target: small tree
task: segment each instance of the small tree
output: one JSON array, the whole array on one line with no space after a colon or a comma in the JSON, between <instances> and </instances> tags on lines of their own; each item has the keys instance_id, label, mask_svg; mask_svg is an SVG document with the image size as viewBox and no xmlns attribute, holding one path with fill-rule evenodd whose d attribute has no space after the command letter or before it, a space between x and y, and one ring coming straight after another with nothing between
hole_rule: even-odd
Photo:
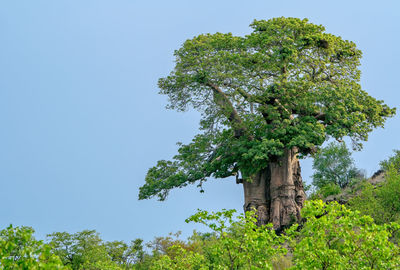
<instances>
[{"instance_id":1,"label":"small tree","mask_svg":"<svg viewBox=\"0 0 400 270\"><path fill-rule=\"evenodd\" d=\"M388 171L390 167L400 173L400 150L393 150L394 154L394 155L385 160L380 162L380 166L383 171Z\"/></svg>"},{"instance_id":2,"label":"small tree","mask_svg":"<svg viewBox=\"0 0 400 270\"><path fill-rule=\"evenodd\" d=\"M327 147L323 148L315 155L313 163L313 168L315 171L312 176L313 180L313 185L320 189L324 188L325 186L333 184L338 186L341 188L345 188L351 181L355 177L359 176L360 172L354 165L354 161L351 156L351 153L344 143L337 143L331 142Z\"/></svg>"}]
</instances>

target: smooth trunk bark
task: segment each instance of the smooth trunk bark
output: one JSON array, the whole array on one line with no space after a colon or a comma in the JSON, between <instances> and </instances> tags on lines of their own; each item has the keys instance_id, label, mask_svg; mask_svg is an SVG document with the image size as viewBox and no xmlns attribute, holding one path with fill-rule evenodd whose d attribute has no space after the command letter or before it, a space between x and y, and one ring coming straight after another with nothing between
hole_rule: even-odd
<instances>
[{"instance_id":1,"label":"smooth trunk bark","mask_svg":"<svg viewBox=\"0 0 400 270\"><path fill-rule=\"evenodd\" d=\"M306 198L302 182L300 165L297 156L297 151L294 149L288 149L280 159L276 162L270 163L267 168L257 173L252 177L252 181L243 181L245 201L244 207L244 211L255 210L257 214L258 225L263 225L269 223L273 223L274 229L279 230L295 222L300 220L300 211Z\"/></svg>"}]
</instances>

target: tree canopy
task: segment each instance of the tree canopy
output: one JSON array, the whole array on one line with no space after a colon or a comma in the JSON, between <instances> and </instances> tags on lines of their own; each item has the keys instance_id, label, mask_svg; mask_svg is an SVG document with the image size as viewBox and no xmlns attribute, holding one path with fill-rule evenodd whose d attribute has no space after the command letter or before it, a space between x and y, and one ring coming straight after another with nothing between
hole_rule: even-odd
<instances>
[{"instance_id":1,"label":"tree canopy","mask_svg":"<svg viewBox=\"0 0 400 270\"><path fill-rule=\"evenodd\" d=\"M34 231L32 228L24 226L25 227L14 227L10 224L6 229L0 230L0 270L11 269L22 269L45 270L63 269L67 270L68 268L64 267L59 257L53 254L51 246L35 239L33 235Z\"/></svg>"},{"instance_id":2,"label":"tree canopy","mask_svg":"<svg viewBox=\"0 0 400 270\"><path fill-rule=\"evenodd\" d=\"M343 189L344 188L351 183L352 180L358 176L361 175L361 171L356 168L350 152L345 143L335 143L331 142L327 147L323 148L315 155L313 163L313 168L315 171L312 176L313 180L313 185L320 189L329 184L333 184L338 186Z\"/></svg>"},{"instance_id":3,"label":"tree canopy","mask_svg":"<svg viewBox=\"0 0 400 270\"><path fill-rule=\"evenodd\" d=\"M329 137L339 140L348 135L356 147L360 147L374 127L383 127L385 119L394 115L395 110L367 94L361 87L359 66L362 53L353 42L345 40L338 36L326 33L323 26L309 23L307 19L287 18L281 17L268 20L256 20L250 25L253 30L250 34L243 37L220 33L199 35L184 42L181 48L175 51L176 65L170 75L159 80L160 93L169 96L168 108L184 111L191 106L203 114L200 123L201 132L188 145L180 144L178 153L171 161L161 160L148 171L145 184L140 188L139 199L146 199L157 195L160 200L165 199L170 189L197 182L199 186L210 177L223 178L241 173L243 180L263 169L282 155L286 149L294 149L303 156L312 152Z\"/></svg>"}]
</instances>

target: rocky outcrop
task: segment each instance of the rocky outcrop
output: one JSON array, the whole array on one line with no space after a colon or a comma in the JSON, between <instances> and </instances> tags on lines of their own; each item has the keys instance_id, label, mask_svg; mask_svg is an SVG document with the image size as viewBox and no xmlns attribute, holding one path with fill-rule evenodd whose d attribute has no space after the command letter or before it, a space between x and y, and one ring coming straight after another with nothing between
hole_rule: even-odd
<instances>
[{"instance_id":1,"label":"rocky outcrop","mask_svg":"<svg viewBox=\"0 0 400 270\"><path fill-rule=\"evenodd\" d=\"M356 184L352 187L348 187L343 190L340 194L335 195L331 195L325 198L323 202L329 202L336 201L341 204L347 204L351 199L359 194L360 194L362 186L366 181L374 186L378 186L383 182L385 181L385 172L382 170L378 170L378 171L374 173L372 177L366 180L360 182Z\"/></svg>"}]
</instances>

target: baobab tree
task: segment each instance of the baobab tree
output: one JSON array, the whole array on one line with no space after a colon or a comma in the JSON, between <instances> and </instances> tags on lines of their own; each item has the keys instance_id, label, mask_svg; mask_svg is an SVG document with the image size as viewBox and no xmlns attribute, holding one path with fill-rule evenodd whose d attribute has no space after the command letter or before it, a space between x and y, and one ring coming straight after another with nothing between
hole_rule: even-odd
<instances>
[{"instance_id":1,"label":"baobab tree","mask_svg":"<svg viewBox=\"0 0 400 270\"><path fill-rule=\"evenodd\" d=\"M269 20L255 20L251 25L253 32L243 37L228 33L202 34L184 42L181 48L175 51L176 66L169 76L159 79L160 93L169 96L169 108L184 112L189 106L201 112L200 133L187 145L181 144L177 154L171 161L161 160L148 171L144 185L140 188L139 199L147 199L157 195L160 201L165 199L171 189L196 183L200 186L209 179L236 176L236 182L244 186L244 211L256 209L259 225L272 222L276 230L300 219L300 210L305 199L298 158L311 154L330 137L339 140L346 136L350 137L355 147L360 147L374 128L383 126L386 119L394 115L395 110L368 95L360 86L360 64L361 52L354 43L325 32L324 26L309 23L307 19L287 18L280 17Z\"/></svg>"}]
</instances>

